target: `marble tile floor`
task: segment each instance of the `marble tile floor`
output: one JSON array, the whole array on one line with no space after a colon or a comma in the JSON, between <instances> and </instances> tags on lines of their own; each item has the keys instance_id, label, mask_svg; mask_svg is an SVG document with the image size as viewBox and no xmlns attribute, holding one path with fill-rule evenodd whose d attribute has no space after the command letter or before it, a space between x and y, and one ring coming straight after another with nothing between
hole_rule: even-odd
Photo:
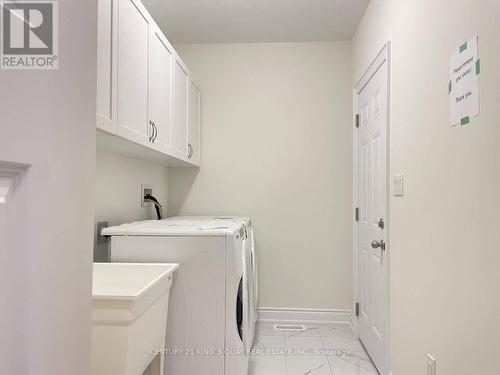
<instances>
[{"instance_id":1,"label":"marble tile floor","mask_svg":"<svg viewBox=\"0 0 500 375\"><path fill-rule=\"evenodd\" d=\"M359 340L355 338L350 326L346 324L305 324L306 331L274 331L274 323L266 322L258 322L257 331L249 367L249 375L379 375Z\"/></svg>"}]
</instances>

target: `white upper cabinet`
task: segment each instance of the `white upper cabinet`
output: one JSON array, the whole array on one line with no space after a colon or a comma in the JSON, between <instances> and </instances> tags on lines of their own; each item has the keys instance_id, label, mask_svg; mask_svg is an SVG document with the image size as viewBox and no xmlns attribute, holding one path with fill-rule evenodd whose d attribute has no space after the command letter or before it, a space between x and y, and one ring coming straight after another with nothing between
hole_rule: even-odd
<instances>
[{"instance_id":1,"label":"white upper cabinet","mask_svg":"<svg viewBox=\"0 0 500 375\"><path fill-rule=\"evenodd\" d=\"M148 85L149 25L150 21L149 16L140 2L135 0L120 0L119 8L118 35L118 135L141 144L148 144L151 130L148 121Z\"/></svg>"},{"instance_id":2,"label":"white upper cabinet","mask_svg":"<svg viewBox=\"0 0 500 375\"><path fill-rule=\"evenodd\" d=\"M199 165L200 157L199 147L200 141L199 92L192 80L188 70L171 45L140 0L98 0L97 112L96 117L96 125L99 130L97 140L99 148L172 166L188 166Z\"/></svg>"},{"instance_id":3,"label":"white upper cabinet","mask_svg":"<svg viewBox=\"0 0 500 375\"><path fill-rule=\"evenodd\" d=\"M150 138L153 148L165 153L170 153L172 149L172 130L173 114L172 110L173 76L173 71L174 51L172 47L156 25L152 25L150 37L149 72L149 120L152 127L152 133Z\"/></svg>"},{"instance_id":4,"label":"white upper cabinet","mask_svg":"<svg viewBox=\"0 0 500 375\"><path fill-rule=\"evenodd\" d=\"M116 66L117 50L116 45L118 36L117 31L117 12L113 12L118 0L99 0L98 5L98 35L97 46L98 50L97 55L97 107L96 122L97 128L110 133L116 134L117 130L117 124L116 119L117 113L116 91L117 73Z\"/></svg>"},{"instance_id":5,"label":"white upper cabinet","mask_svg":"<svg viewBox=\"0 0 500 375\"><path fill-rule=\"evenodd\" d=\"M190 78L188 84L188 159L196 163L200 163L200 92L194 83Z\"/></svg>"},{"instance_id":6,"label":"white upper cabinet","mask_svg":"<svg viewBox=\"0 0 500 375\"><path fill-rule=\"evenodd\" d=\"M174 116L173 135L173 149L176 154L183 158L187 158L188 154L187 146L188 108L188 77L184 65L180 59L176 55L176 61L174 65L174 101L173 112Z\"/></svg>"}]
</instances>

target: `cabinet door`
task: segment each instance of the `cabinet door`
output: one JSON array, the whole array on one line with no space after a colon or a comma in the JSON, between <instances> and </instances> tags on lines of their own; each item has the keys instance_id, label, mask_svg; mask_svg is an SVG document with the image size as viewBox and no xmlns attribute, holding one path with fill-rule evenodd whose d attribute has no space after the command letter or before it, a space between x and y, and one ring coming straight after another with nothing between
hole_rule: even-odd
<instances>
[{"instance_id":1,"label":"cabinet door","mask_svg":"<svg viewBox=\"0 0 500 375\"><path fill-rule=\"evenodd\" d=\"M117 21L118 12L116 12L117 0L98 0L98 27L97 50L97 92L96 125L98 129L114 134L117 132L117 123L116 119L117 113L117 84Z\"/></svg>"},{"instance_id":2,"label":"cabinet door","mask_svg":"<svg viewBox=\"0 0 500 375\"><path fill-rule=\"evenodd\" d=\"M191 79L189 79L188 88L188 159L189 159L195 162L200 162L200 92Z\"/></svg>"},{"instance_id":3,"label":"cabinet door","mask_svg":"<svg viewBox=\"0 0 500 375\"><path fill-rule=\"evenodd\" d=\"M148 122L148 62L149 16L141 3L137 0L119 0L118 69L118 135L138 143L148 145L149 141L148 137L150 130Z\"/></svg>"},{"instance_id":4,"label":"cabinet door","mask_svg":"<svg viewBox=\"0 0 500 375\"><path fill-rule=\"evenodd\" d=\"M162 152L167 153L171 152L172 142L172 75L173 53L174 50L156 25L151 27L149 63L149 120L153 125L154 130L151 139L152 147Z\"/></svg>"},{"instance_id":5,"label":"cabinet door","mask_svg":"<svg viewBox=\"0 0 500 375\"><path fill-rule=\"evenodd\" d=\"M186 72L180 62L176 61L174 68L174 115L173 138L173 148L176 154L183 159L187 159L187 97L188 77Z\"/></svg>"}]
</instances>

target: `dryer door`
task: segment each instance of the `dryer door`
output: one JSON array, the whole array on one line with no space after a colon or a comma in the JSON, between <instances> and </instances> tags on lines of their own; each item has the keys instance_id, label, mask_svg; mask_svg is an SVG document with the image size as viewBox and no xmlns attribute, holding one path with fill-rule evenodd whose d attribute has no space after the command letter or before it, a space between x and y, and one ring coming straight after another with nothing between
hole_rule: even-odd
<instances>
[{"instance_id":1,"label":"dryer door","mask_svg":"<svg viewBox=\"0 0 500 375\"><path fill-rule=\"evenodd\" d=\"M249 277L251 270L250 257L249 259L247 248L246 238L242 243L242 252L241 250L242 258L242 281L240 285L243 312L242 313L242 319L243 335L242 339L244 344L245 350L249 351L251 349L253 342L253 336L251 333L250 323L251 325L250 313L251 303L250 299L249 286L250 279Z\"/></svg>"},{"instance_id":2,"label":"dryer door","mask_svg":"<svg viewBox=\"0 0 500 375\"><path fill-rule=\"evenodd\" d=\"M254 263L251 237L247 237L245 246L246 272L248 283L247 282L248 290L248 301L249 305L248 320L247 328L248 327L247 333L248 337L247 344L250 349L253 345L255 334L255 330L257 317L257 313L255 300L254 277Z\"/></svg>"},{"instance_id":3,"label":"dryer door","mask_svg":"<svg viewBox=\"0 0 500 375\"><path fill-rule=\"evenodd\" d=\"M255 237L255 233L252 227L250 231L250 235L248 241L250 242L251 254L252 271L253 285L252 283L253 291L253 297L254 309L256 313L258 308L259 286L259 281L258 276L259 278L258 267L258 258L256 250ZM255 319L258 317L256 315Z\"/></svg>"}]
</instances>

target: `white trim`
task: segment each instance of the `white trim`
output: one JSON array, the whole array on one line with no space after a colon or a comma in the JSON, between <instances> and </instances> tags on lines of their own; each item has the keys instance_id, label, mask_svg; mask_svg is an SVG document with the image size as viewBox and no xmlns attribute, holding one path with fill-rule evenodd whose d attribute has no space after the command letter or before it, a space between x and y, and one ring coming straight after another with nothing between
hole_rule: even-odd
<instances>
[{"instance_id":1,"label":"white trim","mask_svg":"<svg viewBox=\"0 0 500 375\"><path fill-rule=\"evenodd\" d=\"M31 165L26 164L18 163L3 161L0 160L0 177L8 178L12 178L13 179L23 174L30 166Z\"/></svg>"},{"instance_id":2,"label":"white trim","mask_svg":"<svg viewBox=\"0 0 500 375\"><path fill-rule=\"evenodd\" d=\"M386 158L387 165L386 172L386 206L386 228L387 232L386 239L386 245L387 249L385 253L387 261L386 277L387 283L387 293L386 342L387 369L391 367L390 358L390 273L391 243L390 238L391 218L390 214L391 182L391 168L390 159L391 143L390 144L391 133L391 42L387 41L355 86L353 90L353 103L354 115L358 113L358 95L368 83L373 76L384 63L387 62L387 114L386 149L387 153ZM358 190L358 129L354 126L353 135L353 209L359 207ZM359 302L358 281L358 222L353 219L353 245L354 299L354 303ZM353 316L353 329L356 336L359 336L359 317Z\"/></svg>"},{"instance_id":3,"label":"white trim","mask_svg":"<svg viewBox=\"0 0 500 375\"><path fill-rule=\"evenodd\" d=\"M380 67L385 61L389 60L390 56L390 42L388 41L382 48L378 54L369 66L361 78L356 84L354 89L356 94L359 94L367 84Z\"/></svg>"},{"instance_id":4,"label":"white trim","mask_svg":"<svg viewBox=\"0 0 500 375\"><path fill-rule=\"evenodd\" d=\"M354 318L354 316L352 312L348 310L324 309L311 309L263 307L258 309L258 320L264 322L268 321L277 322L290 322L313 323L340 323L352 325Z\"/></svg>"},{"instance_id":5,"label":"white trim","mask_svg":"<svg viewBox=\"0 0 500 375\"><path fill-rule=\"evenodd\" d=\"M387 273L386 277L387 283L386 288L387 298L386 337L386 348L387 368L391 375L391 347L390 343L391 333L391 313L390 283L391 263L391 230L392 226L391 213L391 195L392 189L391 174L391 125L392 121L391 116L391 96L392 92L391 87L392 64L391 43L389 40L386 45L387 73L387 119L386 158L387 162L386 175L386 184L387 188L386 195L387 209L386 213L387 217L387 231L386 240L388 249L387 256Z\"/></svg>"},{"instance_id":6,"label":"white trim","mask_svg":"<svg viewBox=\"0 0 500 375\"><path fill-rule=\"evenodd\" d=\"M356 311L356 304L359 300L358 285L358 240L359 236L358 231L358 223L355 217L355 211L359 204L358 199L358 137L359 130L355 125L353 128L353 214L352 218L353 236L353 278L354 276L353 285L353 311ZM355 88L353 91L353 118L355 121L355 117L358 113L358 95ZM359 322L358 317L353 314L353 330L356 337L359 337Z\"/></svg>"},{"instance_id":7,"label":"white trim","mask_svg":"<svg viewBox=\"0 0 500 375\"><path fill-rule=\"evenodd\" d=\"M9 192L13 186L15 186L16 179L22 175L30 166L25 164L3 161L0 160L0 204L6 203Z\"/></svg>"}]
</instances>

